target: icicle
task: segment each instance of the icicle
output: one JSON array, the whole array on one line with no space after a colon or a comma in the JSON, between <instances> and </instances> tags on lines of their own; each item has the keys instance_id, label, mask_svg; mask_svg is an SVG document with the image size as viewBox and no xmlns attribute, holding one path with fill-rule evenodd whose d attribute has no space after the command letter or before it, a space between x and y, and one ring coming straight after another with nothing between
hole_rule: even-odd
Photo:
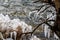
<instances>
[{"instance_id":1,"label":"icicle","mask_svg":"<svg viewBox=\"0 0 60 40\"><path fill-rule=\"evenodd\" d=\"M59 39L59 38L54 32L54 38Z\"/></svg>"},{"instance_id":2,"label":"icicle","mask_svg":"<svg viewBox=\"0 0 60 40\"><path fill-rule=\"evenodd\" d=\"M50 37L50 30L48 25L44 24L44 35L45 35L45 37L48 37L49 38ZM47 36L47 35L49 35Z\"/></svg>"},{"instance_id":3,"label":"icicle","mask_svg":"<svg viewBox=\"0 0 60 40\"><path fill-rule=\"evenodd\" d=\"M13 32L12 33L11 31L10 36L12 39Z\"/></svg>"},{"instance_id":4,"label":"icicle","mask_svg":"<svg viewBox=\"0 0 60 40\"><path fill-rule=\"evenodd\" d=\"M47 34L48 30L47 32L48 27L44 24L44 32L46 38L47 36Z\"/></svg>"},{"instance_id":5,"label":"icicle","mask_svg":"<svg viewBox=\"0 0 60 40\"><path fill-rule=\"evenodd\" d=\"M3 37L2 33L0 31L0 35L1 39L5 40Z\"/></svg>"},{"instance_id":6,"label":"icicle","mask_svg":"<svg viewBox=\"0 0 60 40\"><path fill-rule=\"evenodd\" d=\"M14 30L14 40L16 40L16 36L17 34Z\"/></svg>"},{"instance_id":7,"label":"icicle","mask_svg":"<svg viewBox=\"0 0 60 40\"><path fill-rule=\"evenodd\" d=\"M50 29L48 29L48 38L50 38Z\"/></svg>"},{"instance_id":8,"label":"icicle","mask_svg":"<svg viewBox=\"0 0 60 40\"><path fill-rule=\"evenodd\" d=\"M48 29L49 25L48 27L45 23L43 26L44 26L44 34L46 38L48 33L48 39L50 36L50 29Z\"/></svg>"}]
</instances>

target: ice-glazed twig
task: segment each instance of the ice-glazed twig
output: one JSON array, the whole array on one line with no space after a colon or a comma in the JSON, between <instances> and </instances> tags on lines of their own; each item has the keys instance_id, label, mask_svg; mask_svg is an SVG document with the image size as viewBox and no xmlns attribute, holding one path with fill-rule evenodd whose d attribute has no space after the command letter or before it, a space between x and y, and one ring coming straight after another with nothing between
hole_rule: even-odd
<instances>
[{"instance_id":1,"label":"ice-glazed twig","mask_svg":"<svg viewBox=\"0 0 60 40\"><path fill-rule=\"evenodd\" d=\"M38 27L43 24L48 22L53 21L55 22L55 20L48 20L46 21L45 21L38 25L32 32L22 33L21 34L21 35L26 34L33 34ZM48 26L53 27L51 25Z\"/></svg>"}]
</instances>

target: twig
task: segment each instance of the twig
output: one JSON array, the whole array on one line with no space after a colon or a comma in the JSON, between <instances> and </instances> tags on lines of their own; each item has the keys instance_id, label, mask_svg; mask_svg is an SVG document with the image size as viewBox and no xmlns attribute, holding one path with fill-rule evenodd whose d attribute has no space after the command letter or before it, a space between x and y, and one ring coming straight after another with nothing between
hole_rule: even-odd
<instances>
[{"instance_id":1,"label":"twig","mask_svg":"<svg viewBox=\"0 0 60 40\"><path fill-rule=\"evenodd\" d=\"M51 22L49 21L54 21L55 23L55 20L49 20L45 21L38 25L32 32L22 33L21 34L21 35L26 34L33 34L38 27L44 23ZM50 25L49 25L49 26L53 27Z\"/></svg>"}]
</instances>

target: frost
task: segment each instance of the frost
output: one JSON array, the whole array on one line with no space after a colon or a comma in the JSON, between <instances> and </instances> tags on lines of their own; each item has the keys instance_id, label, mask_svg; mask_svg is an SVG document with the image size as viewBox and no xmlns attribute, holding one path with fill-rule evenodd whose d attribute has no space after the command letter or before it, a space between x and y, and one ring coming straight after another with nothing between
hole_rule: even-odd
<instances>
[{"instance_id":1,"label":"frost","mask_svg":"<svg viewBox=\"0 0 60 40\"><path fill-rule=\"evenodd\" d=\"M1 29L0 29L1 32L4 32L5 30L11 32L10 35L12 39L12 36L14 34L14 38L16 40L16 36L17 36L17 31L20 32L19 28L21 28L22 29L22 33L26 33L26 32L32 32L32 26L28 25L24 22L23 21L20 21L20 19L12 19L12 20L8 17L8 15L5 15L5 16L3 14L0 14L1 17L0 17L1 19L0 21L2 21L2 22L0 22L0 27ZM20 27L18 28L18 27ZM7 36L7 35L6 35ZM8 40L8 39L7 40Z\"/></svg>"},{"instance_id":2,"label":"frost","mask_svg":"<svg viewBox=\"0 0 60 40\"><path fill-rule=\"evenodd\" d=\"M56 12L55 8L47 3L43 3L41 2L33 3L38 0L0 0L0 14L1 12L0 17L0 26L1 24L0 28L4 33L4 30L12 31L11 30L15 31L19 30L17 29L18 25L20 28L20 25L23 33L30 32L32 31L32 27L33 25L35 27L37 25L45 21L47 20L45 19L51 20L54 19L52 20L56 20ZM49 32L50 34L50 30L49 26L48 26L44 24L42 25L44 28L45 37L46 37L48 32L48 39L50 35ZM47 22L51 25L54 26L54 22ZM11 31L11 37L12 39L12 34L13 34ZM35 38L37 37L32 37ZM49 6L50 6L50 7L49 8ZM50 19L48 19L48 18L49 18ZM29 24L29 25L28 26L28 24ZM43 26L44 25L46 26ZM8 27L7 28L7 26L8 26ZM31 25L32 25L32 26L31 26Z\"/></svg>"}]
</instances>

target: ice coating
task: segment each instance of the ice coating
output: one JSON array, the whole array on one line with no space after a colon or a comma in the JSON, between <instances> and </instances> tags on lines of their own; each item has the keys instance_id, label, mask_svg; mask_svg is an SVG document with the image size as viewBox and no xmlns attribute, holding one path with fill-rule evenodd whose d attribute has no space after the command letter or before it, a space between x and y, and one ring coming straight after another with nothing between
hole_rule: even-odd
<instances>
[{"instance_id":1,"label":"ice coating","mask_svg":"<svg viewBox=\"0 0 60 40\"><path fill-rule=\"evenodd\" d=\"M10 33L11 39L14 32L14 34L15 40L16 40L17 31L18 33L19 31L18 27L19 28L23 29L21 31L23 32L21 33L32 32L32 26L28 25L24 22L19 20L20 19L15 19L11 20L8 15L5 15L5 16L2 14L0 14L1 18L0 16L0 22L1 20L0 25L0 29L1 27L0 31L3 32L6 30L8 32L12 32Z\"/></svg>"},{"instance_id":2,"label":"ice coating","mask_svg":"<svg viewBox=\"0 0 60 40\"><path fill-rule=\"evenodd\" d=\"M47 3L43 3L41 2L41 3L40 2L34 3L33 2L37 1L37 0L0 0L0 13L2 13L2 14L0 14L0 24L2 28L2 30L6 30L7 29L7 30L9 29L10 30L13 29L14 31L16 31L16 29L18 26L20 27L20 26L22 26L21 28L22 28L22 31L24 33L24 32L33 31L31 30L32 29L32 27L29 27L26 25L26 23L37 25L40 23L44 21L48 18L49 18L49 20L54 19L55 20L56 19L56 11L55 11L55 8L51 6L51 7L49 7L48 9L45 10L45 11L43 11L46 8L51 5L46 5ZM44 26L46 28L44 29L45 35L46 35L46 32L49 34L49 31L47 32L47 30L49 30L48 28L50 28L45 26ZM23 22L16 19L11 20L12 18L18 18L21 19L22 18L25 22ZM49 22L49 24L54 25L54 22ZM21 16L21 14L27 14L23 16L23 15ZM45 5L44 7L41 8L41 6ZM10 15L10 18L8 17L8 15ZM39 12L43 11L42 13ZM26 17L29 19L26 19ZM40 10L40 8L42 9ZM3 14L5 14L5 16ZM8 14L7 16L6 14ZM38 14L40 14L39 16ZM32 17L31 15L33 15ZM51 17L50 19L49 17ZM55 14L53 15L53 14ZM26 20L28 20L26 21ZM21 22L19 23L19 22ZM27 22L25 23L25 22ZM7 27L7 26L9 26ZM39 10L39 11L38 10ZM11 18L11 19L10 19ZM25 19L26 19L26 20ZM4 27L5 26L5 27ZM45 30L46 29L46 30Z\"/></svg>"}]
</instances>

